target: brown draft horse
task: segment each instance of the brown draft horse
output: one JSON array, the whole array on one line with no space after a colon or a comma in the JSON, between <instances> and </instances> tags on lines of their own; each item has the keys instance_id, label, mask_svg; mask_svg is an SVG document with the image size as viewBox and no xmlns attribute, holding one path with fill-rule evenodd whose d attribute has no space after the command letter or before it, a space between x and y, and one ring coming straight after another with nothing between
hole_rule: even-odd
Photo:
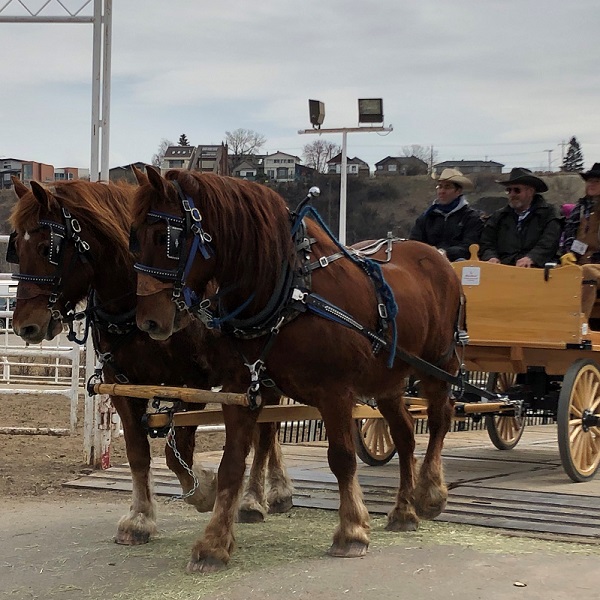
<instances>
[{"instance_id":1,"label":"brown draft horse","mask_svg":"<svg viewBox=\"0 0 600 600\"><path fill-rule=\"evenodd\" d=\"M246 369L232 362L226 340L194 324L165 342L152 341L135 326L136 275L133 269L134 258L128 248L131 219L131 202L135 187L79 181L57 184L53 192L32 181L32 192L15 178L14 183L19 200L10 219L16 234L14 248L21 268L13 323L14 331L27 342L34 343L53 338L62 331L66 305L85 299L91 287L94 291L94 301L88 311L96 352L104 355L104 381L121 383L124 375L132 383L194 387L206 389L222 383L226 391L244 391L249 384ZM128 458L132 474L133 496L129 513L120 519L115 542L123 544L145 544L156 530L156 506L150 474L150 446L141 420L147 408L146 400L113 396L112 401L122 421ZM292 488L283 464L275 424L259 425L260 432L247 491L241 506L240 520L261 521L266 512L284 512L292 506ZM196 465L192 468L201 485L192 493L195 478L176 457L171 446L165 446L167 464L179 479L187 502L201 511L212 510L216 485L212 471L205 472ZM192 467L196 427L176 428L175 444L185 464ZM66 217L64 211L77 222L70 221L65 234ZM55 294L56 302L49 310L49 296ZM266 497L265 480L267 469L270 488ZM81 248L82 241L89 245L89 249ZM60 282L53 280L60 270ZM272 401L277 402L279 397L273 394Z\"/></svg>"},{"instance_id":2,"label":"brown draft horse","mask_svg":"<svg viewBox=\"0 0 600 600\"><path fill-rule=\"evenodd\" d=\"M349 314L359 323L373 331L378 325L378 308L374 284L361 267L347 256L335 257L340 249L314 220L306 219L306 235L292 243L290 214L283 199L269 188L247 181L210 174L173 170L161 177L157 170L148 167L149 184L138 187L133 220L141 243L138 287L146 295L138 298L137 325L155 339L166 339L180 328L178 309L172 298L172 286L159 278L174 267L165 250L166 228L190 215L205 244L205 255L196 253L185 282L201 298L209 281L215 279L223 291L219 298L221 316L238 312L238 318L251 320L268 305L288 263L296 273L311 262L313 292ZM449 384L417 370L421 392L427 399L430 439L418 476L415 472L413 423L403 401L405 377L415 370L397 357L392 368L387 368L391 348L374 354L372 342L355 329L348 328L301 308L297 317L286 324L277 323L275 337L244 339L231 332L232 343L249 363L264 357L267 374L289 397L320 409L329 437L328 461L340 489L339 521L329 553L334 556L353 557L365 555L369 541L369 518L356 476L352 412L356 400L374 400L388 424L399 455L400 481L395 504L388 516L387 530L416 530L420 517L433 518L443 510L447 498L440 453L452 416ZM396 320L398 347L455 375L458 367L454 338L462 297L460 283L448 261L432 247L416 242L395 243L390 261L380 267L399 307ZM229 432L219 472L217 500L203 539L194 548L189 570L204 571L222 567L228 561L233 544L232 517L252 429L251 422L241 422ZM188 254L193 243L190 234L185 241ZM294 291L292 299L303 301ZM147 295L153 285L155 294ZM268 354L264 345L271 343Z\"/></svg>"}]
</instances>

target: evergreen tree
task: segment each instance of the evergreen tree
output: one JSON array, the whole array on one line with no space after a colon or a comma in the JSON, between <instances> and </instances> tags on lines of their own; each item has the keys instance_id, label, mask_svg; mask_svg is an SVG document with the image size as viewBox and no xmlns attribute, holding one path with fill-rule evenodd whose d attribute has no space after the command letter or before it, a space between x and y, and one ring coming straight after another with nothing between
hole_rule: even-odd
<instances>
[{"instance_id":1,"label":"evergreen tree","mask_svg":"<svg viewBox=\"0 0 600 600\"><path fill-rule=\"evenodd\" d=\"M185 133L183 134L181 134L178 141L178 145L181 146L188 146L190 145L186 135Z\"/></svg>"},{"instance_id":2,"label":"evergreen tree","mask_svg":"<svg viewBox=\"0 0 600 600\"><path fill-rule=\"evenodd\" d=\"M581 173L584 169L584 161L580 145L575 136L570 139L566 154L563 161L562 170L566 172L576 172Z\"/></svg>"}]
</instances>

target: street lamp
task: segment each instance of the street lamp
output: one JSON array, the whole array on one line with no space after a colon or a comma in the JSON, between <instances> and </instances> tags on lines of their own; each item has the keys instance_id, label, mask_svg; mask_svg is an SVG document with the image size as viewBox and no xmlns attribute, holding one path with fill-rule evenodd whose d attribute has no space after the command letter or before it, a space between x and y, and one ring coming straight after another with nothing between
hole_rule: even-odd
<instances>
[{"instance_id":1,"label":"street lamp","mask_svg":"<svg viewBox=\"0 0 600 600\"><path fill-rule=\"evenodd\" d=\"M324 102L316 100L309 100L309 119L314 128L297 131L301 134L342 133L342 145L340 195L340 208L338 238L341 243L345 245L346 241L346 221L347 213L346 209L347 183L347 132L393 132L393 127L375 126L325 129L321 128L325 114ZM382 99L358 99L359 123L383 123L383 110Z\"/></svg>"}]
</instances>

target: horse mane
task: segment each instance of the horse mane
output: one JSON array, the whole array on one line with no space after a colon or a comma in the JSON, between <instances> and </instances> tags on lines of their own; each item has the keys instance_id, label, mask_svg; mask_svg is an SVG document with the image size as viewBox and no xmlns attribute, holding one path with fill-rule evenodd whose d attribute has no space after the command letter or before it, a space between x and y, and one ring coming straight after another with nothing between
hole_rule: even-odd
<instances>
[{"instance_id":1,"label":"horse mane","mask_svg":"<svg viewBox=\"0 0 600 600\"><path fill-rule=\"evenodd\" d=\"M114 255L118 262L127 263L130 257L129 246L129 232L132 216L132 199L137 186L122 183L114 184L77 180L73 181L57 183L47 189L56 197L60 205L68 210L79 222L82 228L82 236L85 240L86 232L94 232L95 236L105 239L107 246ZM19 199L10 216L10 222L13 228L18 231L33 230L39 226L41 206L33 192L29 192Z\"/></svg>"},{"instance_id":2,"label":"horse mane","mask_svg":"<svg viewBox=\"0 0 600 600\"><path fill-rule=\"evenodd\" d=\"M270 188L247 180L207 173L179 170L169 170L164 179L178 182L183 192L191 197L202 215L205 231L213 237L213 246L218 247L216 258L219 272L226 274L228 280L238 282L241 289L261 290L268 295L285 262L293 258L294 250L290 234L290 214L282 197ZM138 190L135 211L137 219L148 211L154 196L147 185Z\"/></svg>"}]
</instances>

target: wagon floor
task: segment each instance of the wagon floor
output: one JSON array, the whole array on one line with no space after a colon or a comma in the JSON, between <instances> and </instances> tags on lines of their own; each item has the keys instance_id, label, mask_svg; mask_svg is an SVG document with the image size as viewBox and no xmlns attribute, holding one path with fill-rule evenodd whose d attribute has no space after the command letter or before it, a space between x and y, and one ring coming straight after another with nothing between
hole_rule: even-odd
<instances>
[{"instance_id":1,"label":"wagon floor","mask_svg":"<svg viewBox=\"0 0 600 600\"><path fill-rule=\"evenodd\" d=\"M493 447L485 431L449 432L443 454L446 478L450 491L448 506L437 520L498 528L518 534L600 543L600 477L585 483L573 484L562 469L558 452L556 427L552 425L528 426L518 446L513 451L501 452ZM337 485L328 468L324 442L300 445L284 445L284 454L295 488L294 505L337 510L338 500ZM368 509L373 514L386 514L392 504L398 475L398 464L396 458L383 467L369 467L359 462L359 476ZM65 484L69 487L132 491L128 466L124 464L104 471L98 471ZM166 467L164 458L154 460L153 471L157 494L170 496L181 492L178 482ZM222 452L207 452L196 456L206 466L217 467ZM427 435L417 435L417 454L423 456L427 439Z\"/></svg>"}]
</instances>

